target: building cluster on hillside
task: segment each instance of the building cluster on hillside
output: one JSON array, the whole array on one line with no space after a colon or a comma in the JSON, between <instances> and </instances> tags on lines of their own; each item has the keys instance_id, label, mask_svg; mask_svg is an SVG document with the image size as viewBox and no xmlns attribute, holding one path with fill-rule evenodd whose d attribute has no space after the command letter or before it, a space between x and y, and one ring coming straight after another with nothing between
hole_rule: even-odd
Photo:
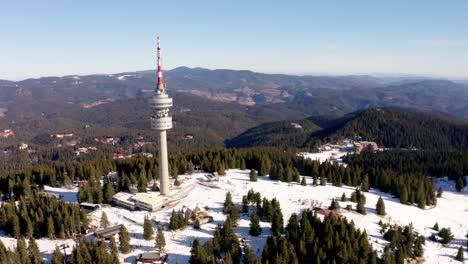
<instances>
[{"instance_id":1,"label":"building cluster on hillside","mask_svg":"<svg viewBox=\"0 0 468 264\"><path fill-rule=\"evenodd\" d=\"M139 141L135 143L134 142L134 147L135 149L139 149L146 145L153 143L151 142Z\"/></svg>"},{"instance_id":2,"label":"building cluster on hillside","mask_svg":"<svg viewBox=\"0 0 468 264\"><path fill-rule=\"evenodd\" d=\"M354 150L356 153L360 153L365 150L373 152L375 152L379 150L378 145L374 142L364 141L354 142Z\"/></svg>"},{"instance_id":3,"label":"building cluster on hillside","mask_svg":"<svg viewBox=\"0 0 468 264\"><path fill-rule=\"evenodd\" d=\"M351 152L360 153L364 150L375 152L379 150L377 143L369 141L355 141L348 139L344 139L333 143L327 143L322 145L318 148L319 152L335 151L346 152Z\"/></svg>"},{"instance_id":4,"label":"building cluster on hillside","mask_svg":"<svg viewBox=\"0 0 468 264\"><path fill-rule=\"evenodd\" d=\"M168 256L167 254L159 251L159 249L155 249L154 251L150 251L141 253L137 255L135 259L135 263L140 264L148 263L155 264L161 264L166 263ZM121 233L123 225L121 224L116 225L101 229L92 231L87 236L88 239L93 240L97 239L98 240L107 240L112 238Z\"/></svg>"},{"instance_id":5,"label":"building cluster on hillside","mask_svg":"<svg viewBox=\"0 0 468 264\"><path fill-rule=\"evenodd\" d=\"M108 137L101 139L96 138L94 139L97 143L98 142L105 144L110 144L115 145L120 143L121 141L121 139L117 137Z\"/></svg>"},{"instance_id":6,"label":"building cluster on hillside","mask_svg":"<svg viewBox=\"0 0 468 264\"><path fill-rule=\"evenodd\" d=\"M347 166L343 161L343 157L348 154L358 153L358 154L365 150L375 152L379 150L378 146L375 142L363 141L355 141L348 139L343 139L333 143L327 143L322 145L318 148L318 152L313 153L305 152L301 152L297 154L307 159L316 160L320 162L326 162L326 161L340 165Z\"/></svg>"},{"instance_id":7,"label":"building cluster on hillside","mask_svg":"<svg viewBox=\"0 0 468 264\"><path fill-rule=\"evenodd\" d=\"M141 155L146 157L148 158L152 158L154 154L145 152L140 153L136 153L128 155L123 155L125 154L115 152L115 153L112 154L112 158L114 159L123 158L131 158L135 156Z\"/></svg>"},{"instance_id":8,"label":"building cluster on hillside","mask_svg":"<svg viewBox=\"0 0 468 264\"><path fill-rule=\"evenodd\" d=\"M168 200L168 197L163 196L156 192L151 192L145 193L141 192L132 194L133 193L122 192L118 192L113 197L113 202L115 205L123 207L130 210L140 210L155 211L161 209L165 205Z\"/></svg>"},{"instance_id":9,"label":"building cluster on hillside","mask_svg":"<svg viewBox=\"0 0 468 264\"><path fill-rule=\"evenodd\" d=\"M213 221L213 217L209 215L206 209L207 208L202 209L197 206L193 209L186 207L185 206L182 210L186 219L187 219L189 223L194 223L197 219L201 225L202 224L209 223Z\"/></svg>"},{"instance_id":10,"label":"building cluster on hillside","mask_svg":"<svg viewBox=\"0 0 468 264\"><path fill-rule=\"evenodd\" d=\"M9 129L4 129L4 130L0 132L0 137L5 138L13 137L15 134L13 130Z\"/></svg>"},{"instance_id":11,"label":"building cluster on hillside","mask_svg":"<svg viewBox=\"0 0 468 264\"><path fill-rule=\"evenodd\" d=\"M77 148L74 153L75 153L76 156L79 156L81 154L85 154L90 152L91 151L96 151L97 149L97 147L79 147L81 148Z\"/></svg>"}]
</instances>

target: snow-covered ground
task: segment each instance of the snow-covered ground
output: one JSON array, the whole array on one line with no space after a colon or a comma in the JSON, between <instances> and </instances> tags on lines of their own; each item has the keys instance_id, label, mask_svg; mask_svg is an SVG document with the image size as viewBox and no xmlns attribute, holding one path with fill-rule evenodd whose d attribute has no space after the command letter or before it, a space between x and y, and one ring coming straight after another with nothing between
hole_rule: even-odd
<instances>
[{"instance_id":1,"label":"snow-covered ground","mask_svg":"<svg viewBox=\"0 0 468 264\"><path fill-rule=\"evenodd\" d=\"M300 153L297 155L301 156L306 159L316 160L320 163L322 163L326 161L335 161L342 165L347 165L342 162L342 157L349 153L350 152L343 151L338 149L334 149L332 150L319 152L317 153L307 153L309 152Z\"/></svg>"},{"instance_id":2,"label":"snow-covered ground","mask_svg":"<svg viewBox=\"0 0 468 264\"><path fill-rule=\"evenodd\" d=\"M77 199L78 187L68 188L63 188L53 187L45 185L44 187L44 191L48 193L52 194L64 201L71 202L76 202L77 204Z\"/></svg>"},{"instance_id":3,"label":"snow-covered ground","mask_svg":"<svg viewBox=\"0 0 468 264\"><path fill-rule=\"evenodd\" d=\"M174 207L175 211L184 207L193 208L197 206L209 208L208 212L214 218L214 222L203 225L201 230L196 230L191 227L175 232L165 231L166 243L166 249L169 254L168 263L188 263L192 241L197 237L203 241L210 239L217 224L221 224L225 218L221 211L227 190L231 192L234 202L240 204L242 198L251 188L269 199L276 197L280 202L286 224L290 215L311 207L313 203L321 203L323 207L328 206L333 198L340 198L344 191L348 199L355 188L349 186L337 187L331 185L311 187L312 178L307 178L308 186L302 186L296 183L285 183L272 181L265 177L258 177L258 182L249 182L249 170L228 170L226 176L221 178L217 184L219 188L212 188L196 184L194 189ZM453 182L437 182L446 189L435 208L422 210L414 206L401 205L398 200L385 193L373 190L366 194L366 206L368 214L364 216L356 213L342 210L341 214L355 222L356 226L367 231L370 240L376 249L380 250L388 243L383 240L380 231L379 221L394 223L404 225L412 223L416 231L428 238L433 231L431 228L437 221L440 228L445 227L451 228L455 238L447 247L426 239L425 254L426 263L457 263L453 258L459 246L466 243L465 235L468 230L468 189L460 193L451 191ZM131 244L134 248L133 252L121 256L121 260L127 263L133 263L137 254L144 251L150 251L154 249L154 240L146 241L142 238L143 228L143 220L146 215L162 223L168 223L172 208L152 213L144 211L136 211L132 212L118 207L104 207L90 214L91 224L98 225L102 212L106 213L111 224L125 224L131 236ZM270 233L270 224L262 222L263 232L260 237L251 237L248 233L250 220L243 214L236 230L240 238L244 238L251 247L260 255L267 237ZM38 243L41 250L49 258L56 245L64 242L41 239ZM385 201L387 216L381 218L375 214L375 204L381 195ZM182 186L206 180L202 173L197 173L193 176L180 176L180 179L186 179ZM1 235L1 239L10 247L14 247L15 243L14 239ZM356 205L350 202L340 202L342 209L348 204ZM72 239L65 242L73 244Z\"/></svg>"},{"instance_id":4,"label":"snow-covered ground","mask_svg":"<svg viewBox=\"0 0 468 264\"><path fill-rule=\"evenodd\" d=\"M123 81L124 79L125 81L127 77L132 77L136 75L132 74L127 74L125 75L121 75L117 77L117 79Z\"/></svg>"}]
</instances>

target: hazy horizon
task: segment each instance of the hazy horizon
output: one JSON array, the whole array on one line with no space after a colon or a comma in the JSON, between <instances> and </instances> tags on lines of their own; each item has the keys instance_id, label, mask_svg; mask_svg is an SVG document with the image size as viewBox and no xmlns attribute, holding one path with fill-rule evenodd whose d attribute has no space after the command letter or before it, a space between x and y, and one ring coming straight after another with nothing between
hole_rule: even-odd
<instances>
[{"instance_id":1,"label":"hazy horizon","mask_svg":"<svg viewBox=\"0 0 468 264\"><path fill-rule=\"evenodd\" d=\"M51 76L102 74L151 69L155 66L155 38L160 34L163 53L163 65L166 70L182 66L216 69L245 69L257 72L302 75L369 75L376 74L430 76L438 78L459 79L468 79L468 31L466 31L468 3L463 1L453 1L449 3L430 1L394 1L385 3L369 1L355 3L347 2L334 5L329 3L305 1L298 1L293 3L264 1L250 2L246 1L228 2L213 1L172 3L147 1L135 2L112 1L48 2L22 1L2 3L0 57L0 79L13 80Z\"/></svg>"},{"instance_id":2,"label":"hazy horizon","mask_svg":"<svg viewBox=\"0 0 468 264\"><path fill-rule=\"evenodd\" d=\"M165 69L165 71L170 71L182 67L187 67L191 69L197 68L201 68L209 70L221 70L244 71L251 71L256 73L265 74L281 74L293 76L334 76L338 77L345 76L369 76L379 78L399 78L403 79L407 78L410 79L414 78L431 79L442 79L456 81L468 81L468 77L451 77L434 75L424 74L393 73L380 73L376 72L370 73L329 73L323 72L301 73L270 72L266 72L258 71L250 69L238 69L216 68L209 68L201 66L192 67L181 65L173 68ZM136 70L131 70L115 72L78 73L74 73L61 75L57 74L57 75L30 76L22 78L12 78L8 79L0 77L0 80L12 81L16 82L19 81L23 81L29 79L34 79L54 77L80 76L101 75L117 75L127 73L131 73L147 71L152 70L156 71L156 69L140 69Z\"/></svg>"}]
</instances>

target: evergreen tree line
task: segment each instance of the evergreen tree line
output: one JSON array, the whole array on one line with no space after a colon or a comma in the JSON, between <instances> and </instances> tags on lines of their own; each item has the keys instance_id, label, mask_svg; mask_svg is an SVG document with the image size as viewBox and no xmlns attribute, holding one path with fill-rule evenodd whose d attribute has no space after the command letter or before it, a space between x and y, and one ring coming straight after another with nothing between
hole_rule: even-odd
<instances>
[{"instance_id":1,"label":"evergreen tree line","mask_svg":"<svg viewBox=\"0 0 468 264\"><path fill-rule=\"evenodd\" d=\"M234 204L232 200L232 196L230 192L227 192L226 194L225 201L223 205L223 213L228 215L229 217L230 215L230 219L235 227L237 224L238 219L239 221L240 215L239 208Z\"/></svg>"},{"instance_id":2,"label":"evergreen tree line","mask_svg":"<svg viewBox=\"0 0 468 264\"><path fill-rule=\"evenodd\" d=\"M170 220L169 223L169 229L172 230L183 229L188 226L188 220L185 216L182 210L177 211L177 213L174 209L171 214Z\"/></svg>"},{"instance_id":3,"label":"evergreen tree line","mask_svg":"<svg viewBox=\"0 0 468 264\"><path fill-rule=\"evenodd\" d=\"M117 245L115 239L111 237L109 245L110 251L104 240L94 240L90 241L83 239L73 248L69 264L109 264L120 263L119 258ZM52 259L52 263L56 264L61 263L58 261L64 256L56 250L54 254Z\"/></svg>"},{"instance_id":4,"label":"evergreen tree line","mask_svg":"<svg viewBox=\"0 0 468 264\"><path fill-rule=\"evenodd\" d=\"M387 263L396 263L401 264L408 263L404 260L410 258L414 259L423 256L424 251L423 246L425 243L425 237L421 235L414 231L411 224L404 227L398 226L389 226L387 231L383 234L384 239L390 242L390 244L384 248L383 256L387 259ZM383 230L385 230L387 226L383 226Z\"/></svg>"},{"instance_id":5,"label":"evergreen tree line","mask_svg":"<svg viewBox=\"0 0 468 264\"><path fill-rule=\"evenodd\" d=\"M30 196L25 197L21 196L19 200L18 206L12 201L3 205L0 209L0 222L4 229L8 234L17 238L24 237L33 237L38 238L46 236L50 238L68 238L74 235L83 233L88 227L88 220L85 212L81 210L78 205L57 200L56 198L40 194L37 190L33 190Z\"/></svg>"},{"instance_id":6,"label":"evergreen tree line","mask_svg":"<svg viewBox=\"0 0 468 264\"><path fill-rule=\"evenodd\" d=\"M255 169L260 176L270 175L271 179L275 180L300 182L300 175L305 175L313 177L315 185L320 181L321 186L330 183L337 186L344 184L352 186L366 185L391 193L397 197L403 197L402 202L407 203L417 203L422 207L436 203L434 192L433 182L426 176L416 173L403 173L389 169L369 167L363 167L356 165L345 167L328 163L320 164L316 161L306 160L291 152L287 152L272 148L231 149L220 148L205 150L189 150L182 154L172 154L170 161L170 172L173 177L186 172L193 172L194 167L211 172L221 171L232 168ZM110 203L112 194L118 191L128 191L133 187L138 187L138 191L147 191L148 182L158 179L157 159L138 156L133 158L125 159L88 161L73 163L58 162L51 165L38 165L0 179L2 193L12 193L16 196L26 192L30 183L40 185L47 184L56 185L63 184L67 179L74 180L87 180L84 190L80 190L79 197L81 201ZM100 176L105 175L110 171L117 171L117 177L106 180L107 186L100 186Z\"/></svg>"},{"instance_id":7,"label":"evergreen tree line","mask_svg":"<svg viewBox=\"0 0 468 264\"><path fill-rule=\"evenodd\" d=\"M364 152L358 155L350 155L345 157L345 160L348 164L355 165L362 167L369 167L379 169L388 169L402 173L415 173L435 177L447 176L454 181L463 176L468 175L468 152L454 151L443 151L421 150L414 151L404 150L390 150L376 153Z\"/></svg>"},{"instance_id":8,"label":"evergreen tree line","mask_svg":"<svg viewBox=\"0 0 468 264\"><path fill-rule=\"evenodd\" d=\"M308 160L303 160L299 166L299 171L304 175L310 175L314 178L313 182L317 182L319 177L321 185L324 185L323 180L336 186L340 186L344 184L351 186L361 186L363 191L368 191L370 187L382 190L381 191L390 193L397 197L400 197L401 202L405 204L418 204L422 209L427 205L436 205L436 199L434 189L434 184L431 179L420 174L398 173L391 170L370 168L363 169L358 166L349 166L345 167L332 164L326 162L321 164Z\"/></svg>"},{"instance_id":9,"label":"evergreen tree line","mask_svg":"<svg viewBox=\"0 0 468 264\"><path fill-rule=\"evenodd\" d=\"M247 194L243 196L242 201L242 213L249 213L251 207L254 206L255 210L250 214L251 220L250 228L249 232L254 236L258 236L262 231L259 224L260 220L271 223L271 228L272 234L276 235L280 235L284 233L284 223L283 216L281 208L279 201L275 198L269 200L264 197L262 198L260 193L250 189Z\"/></svg>"},{"instance_id":10,"label":"evergreen tree line","mask_svg":"<svg viewBox=\"0 0 468 264\"><path fill-rule=\"evenodd\" d=\"M0 239L0 263L11 264L37 264L44 263L43 258L39 249L37 243L33 237L30 237L27 246L24 238L17 239L16 249L12 250L6 248L2 241Z\"/></svg>"},{"instance_id":11,"label":"evergreen tree line","mask_svg":"<svg viewBox=\"0 0 468 264\"><path fill-rule=\"evenodd\" d=\"M273 235L268 238L262 253L262 263L377 263L379 259L376 252L372 248L368 240L367 233L355 228L353 222L348 222L346 218L343 218L332 215L325 217L322 222L317 215L308 210L303 212L300 219L296 214L292 214L285 229L286 236L277 236Z\"/></svg>"},{"instance_id":12,"label":"evergreen tree line","mask_svg":"<svg viewBox=\"0 0 468 264\"><path fill-rule=\"evenodd\" d=\"M239 240L234 230L234 225L229 215L228 215L223 225L217 227L214 233L213 239L208 241L203 244L197 239L194 240L192 244L191 253L189 263L194 264L221 263L240 263L242 254Z\"/></svg>"}]
</instances>

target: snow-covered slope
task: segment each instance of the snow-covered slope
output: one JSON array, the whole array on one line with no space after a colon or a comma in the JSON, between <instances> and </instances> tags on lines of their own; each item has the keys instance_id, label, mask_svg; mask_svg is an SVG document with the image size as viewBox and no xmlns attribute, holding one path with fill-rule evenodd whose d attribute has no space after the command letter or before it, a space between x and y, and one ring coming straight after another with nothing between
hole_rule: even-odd
<instances>
[{"instance_id":1,"label":"snow-covered slope","mask_svg":"<svg viewBox=\"0 0 468 264\"><path fill-rule=\"evenodd\" d=\"M130 212L124 209L113 207L104 207L90 214L92 224L98 225L102 212L106 213L111 224L124 224L128 229L131 236L131 244L136 250L120 257L126 263L133 263L138 252L154 250L154 240L146 241L142 238L144 216L148 215L151 219L164 223L168 222L172 209L178 210L184 207L193 208L197 206L209 208L208 212L214 218L214 222L202 226L202 230L196 230L191 227L180 231L165 231L166 242L169 255L168 263L188 263L192 241L197 237L203 241L210 239L217 224L221 224L225 218L221 211L227 190L232 193L233 201L240 204L242 197L251 188L269 199L276 197L280 202L286 224L291 214L310 207L312 203L322 203L323 208L328 206L333 198L340 198L343 193L349 198L355 188L347 186L340 187L330 186L311 186L312 178L307 178L308 186L302 186L296 183L286 183L271 181L266 177L259 177L258 182L249 182L249 171L233 170L228 170L226 176L221 178L217 184L219 188L212 188L196 184L194 189L173 208L167 208L163 211L152 213L141 211ZM459 246L467 242L464 237L468 230L468 191L459 193L446 190L438 201L437 207L423 210L416 207L403 205L389 195L372 189L366 196L366 206L368 214L364 216L353 212L342 210L341 214L355 222L356 226L367 231L370 240L376 249L380 250L388 243L381 238L379 221L394 223L404 225L412 223L416 231L427 237L434 231L430 228L437 222L442 227L450 227L456 238L447 247L426 239L425 254L426 263L457 263L453 258ZM263 232L260 237L251 237L248 232L250 222L248 217L243 215L236 230L239 236L245 240L260 255L267 237L270 233L270 224L262 222ZM42 239L38 241L41 251L50 255L56 244L64 242ZM380 195L385 201L387 216L381 218L375 214L375 205ZM201 172L192 176L180 176L179 179L185 179L184 185L200 182L206 180ZM14 239L3 237L1 239L12 247L14 243ZM355 204L350 202L340 202L342 209L349 203L355 208ZM443 186L451 186L447 182Z\"/></svg>"}]
</instances>

